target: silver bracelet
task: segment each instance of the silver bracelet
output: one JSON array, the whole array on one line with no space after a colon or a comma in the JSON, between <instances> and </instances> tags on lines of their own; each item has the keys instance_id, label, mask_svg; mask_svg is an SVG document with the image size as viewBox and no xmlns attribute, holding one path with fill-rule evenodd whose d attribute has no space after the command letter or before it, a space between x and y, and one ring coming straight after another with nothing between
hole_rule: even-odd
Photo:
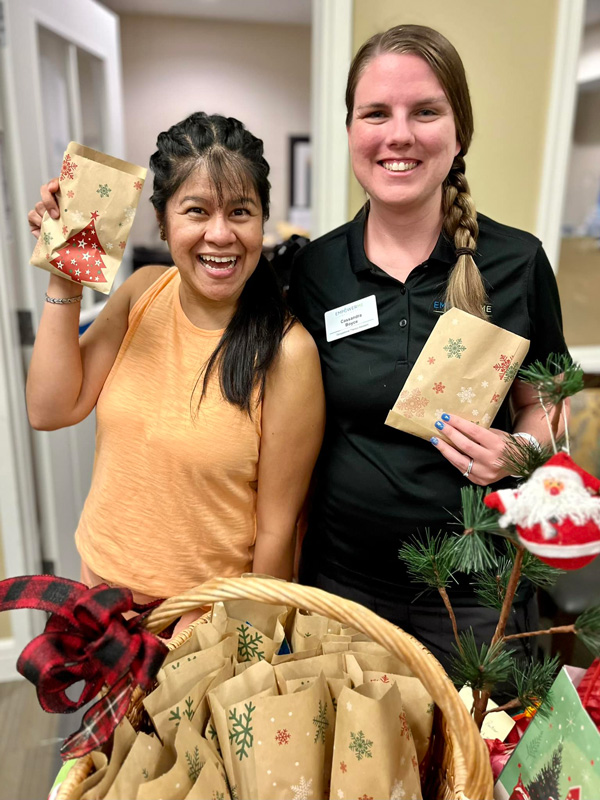
<instances>
[{"instance_id":1,"label":"silver bracelet","mask_svg":"<svg viewBox=\"0 0 600 800\"><path fill-rule=\"evenodd\" d=\"M526 432L516 432L511 435L514 437L518 437L522 438L526 440L530 443L538 448L538 450L541 450L541 446L539 441L531 434Z\"/></svg>"},{"instance_id":2,"label":"silver bracelet","mask_svg":"<svg viewBox=\"0 0 600 800\"><path fill-rule=\"evenodd\" d=\"M51 297L45 292L45 301L52 304L71 304L79 302L82 300L83 294L76 296L68 298L61 298Z\"/></svg>"}]
</instances>

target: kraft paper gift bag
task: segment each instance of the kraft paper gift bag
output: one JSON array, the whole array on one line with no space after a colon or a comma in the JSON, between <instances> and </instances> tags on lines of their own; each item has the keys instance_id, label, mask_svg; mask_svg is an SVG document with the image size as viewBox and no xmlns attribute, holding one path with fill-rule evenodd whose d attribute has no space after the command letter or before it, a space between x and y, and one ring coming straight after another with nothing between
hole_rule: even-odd
<instances>
[{"instance_id":1,"label":"kraft paper gift bag","mask_svg":"<svg viewBox=\"0 0 600 800\"><path fill-rule=\"evenodd\" d=\"M521 366L529 348L528 340L454 307L440 317L415 363L392 409L385 420L385 424L427 440L434 436L449 441L433 427L442 413L455 414L486 428L490 427Z\"/></svg>"},{"instance_id":2,"label":"kraft paper gift bag","mask_svg":"<svg viewBox=\"0 0 600 800\"><path fill-rule=\"evenodd\" d=\"M322 673L327 678L341 678L345 677L343 654L330 654L277 664L273 667L280 693L283 694L287 692L287 682L291 680L316 678Z\"/></svg>"},{"instance_id":3,"label":"kraft paper gift bag","mask_svg":"<svg viewBox=\"0 0 600 800\"><path fill-rule=\"evenodd\" d=\"M379 683L390 686L394 682L399 688L407 720L413 736L419 765L427 753L432 734L434 705L432 698L418 678L395 674L385 671L363 670L355 657L349 654L346 658L346 668L355 687L371 683Z\"/></svg>"},{"instance_id":4,"label":"kraft paper gift bag","mask_svg":"<svg viewBox=\"0 0 600 800\"><path fill-rule=\"evenodd\" d=\"M113 744L109 762L100 781L86 791L82 796L82 800L102 800L115 779L123 763L134 744L136 739L136 734L130 722L124 717L115 730L113 738Z\"/></svg>"},{"instance_id":5,"label":"kraft paper gift bag","mask_svg":"<svg viewBox=\"0 0 600 800\"><path fill-rule=\"evenodd\" d=\"M417 759L413 740L403 709L400 692L396 684L385 686L379 684L364 684L356 690L344 688L338 700L330 791L331 800L360 797L422 799Z\"/></svg>"},{"instance_id":6,"label":"kraft paper gift bag","mask_svg":"<svg viewBox=\"0 0 600 800\"><path fill-rule=\"evenodd\" d=\"M143 733L138 733L135 741L124 761L113 783L104 796L104 800L120 800L125 797L136 797L139 786L144 782L154 779L159 762L159 755L163 747L156 735L149 735Z\"/></svg>"},{"instance_id":7,"label":"kraft paper gift bag","mask_svg":"<svg viewBox=\"0 0 600 800\"><path fill-rule=\"evenodd\" d=\"M254 715L254 765L256 773L256 797L262 800L292 800L296 798L327 798L332 755L335 715L325 680L322 675L307 687L303 687L294 693L275 697L267 697L257 700Z\"/></svg>"},{"instance_id":8,"label":"kraft paper gift bag","mask_svg":"<svg viewBox=\"0 0 600 800\"><path fill-rule=\"evenodd\" d=\"M210 622L198 624L194 629L192 635L188 641L170 651L165 658L164 662L164 666L185 656L198 652L206 650L216 645L222 640L223 636Z\"/></svg>"},{"instance_id":9,"label":"kraft paper gift bag","mask_svg":"<svg viewBox=\"0 0 600 800\"><path fill-rule=\"evenodd\" d=\"M72 141L65 152L59 179L59 192L56 197L61 215L55 220L45 213L42 222L40 234L31 259L33 265L105 294L109 293L122 258L147 173L146 169L110 156Z\"/></svg>"},{"instance_id":10,"label":"kraft paper gift bag","mask_svg":"<svg viewBox=\"0 0 600 800\"><path fill-rule=\"evenodd\" d=\"M241 600L216 603L213 608L212 622L218 630L236 634L238 638L237 658L239 662L257 662L263 660L270 662L279 649L285 637L285 624L291 609L283 605L269 605L256 601Z\"/></svg>"}]
</instances>

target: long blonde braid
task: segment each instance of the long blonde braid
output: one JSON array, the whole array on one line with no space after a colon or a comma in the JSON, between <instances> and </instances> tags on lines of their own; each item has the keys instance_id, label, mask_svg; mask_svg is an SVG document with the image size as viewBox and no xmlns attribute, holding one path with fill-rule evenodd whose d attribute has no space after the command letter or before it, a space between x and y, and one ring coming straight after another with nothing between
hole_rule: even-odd
<instances>
[{"instance_id":1,"label":"long blonde braid","mask_svg":"<svg viewBox=\"0 0 600 800\"><path fill-rule=\"evenodd\" d=\"M459 154L455 159L451 170L444 184L443 190L444 232L454 243L458 258L450 274L445 295L445 310L454 307L486 320L485 307L487 303L487 295L481 274L474 260L479 230L476 210L465 174L465 159Z\"/></svg>"}]
</instances>

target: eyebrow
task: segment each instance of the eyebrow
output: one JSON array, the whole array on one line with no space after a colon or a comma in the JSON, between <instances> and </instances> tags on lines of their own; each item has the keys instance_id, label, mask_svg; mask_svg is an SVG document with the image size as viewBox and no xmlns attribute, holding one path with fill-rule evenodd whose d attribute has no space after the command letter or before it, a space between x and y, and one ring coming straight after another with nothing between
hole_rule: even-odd
<instances>
[{"instance_id":1,"label":"eyebrow","mask_svg":"<svg viewBox=\"0 0 600 800\"><path fill-rule=\"evenodd\" d=\"M227 204L232 205L253 205L254 207L258 207L257 202L250 197L240 196L241 197L227 199ZM214 198L208 198L200 196L186 196L181 199L180 203L193 202L204 204L214 203Z\"/></svg>"},{"instance_id":2,"label":"eyebrow","mask_svg":"<svg viewBox=\"0 0 600 800\"><path fill-rule=\"evenodd\" d=\"M413 105L431 105L441 103L450 103L445 95L420 99ZM387 108L391 105L388 103L379 102L375 101L359 105L356 109L357 111L369 108L372 109L380 109Z\"/></svg>"}]
</instances>

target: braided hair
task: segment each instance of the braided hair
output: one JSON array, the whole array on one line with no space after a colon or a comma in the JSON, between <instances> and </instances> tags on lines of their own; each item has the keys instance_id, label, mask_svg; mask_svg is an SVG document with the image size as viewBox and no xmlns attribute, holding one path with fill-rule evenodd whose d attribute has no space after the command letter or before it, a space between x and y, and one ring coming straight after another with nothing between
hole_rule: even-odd
<instances>
[{"instance_id":1,"label":"braided hair","mask_svg":"<svg viewBox=\"0 0 600 800\"><path fill-rule=\"evenodd\" d=\"M442 34L429 27L417 25L398 25L383 33L377 33L363 44L353 59L349 72L346 90L347 126L352 123L355 93L358 82L368 64L378 56L387 53L403 54L410 53L420 57L428 64L443 88L454 115L457 137L461 147L443 184L442 190L443 230L447 237L454 243L457 259L449 277L445 295L445 309L456 307L481 318L485 318L486 293L483 280L475 261L478 233L477 213L465 174L465 156L468 151L473 134L473 116L468 86L463 64L455 48Z\"/></svg>"},{"instance_id":2,"label":"braided hair","mask_svg":"<svg viewBox=\"0 0 600 800\"><path fill-rule=\"evenodd\" d=\"M196 112L157 137L157 151L150 157L150 166L154 174L153 193L150 199L155 209L160 225L164 222L167 202L195 169L202 168L211 182L217 203L221 205L227 197L246 196L254 191L261 202L263 221L268 218L270 193L269 166L263 155L263 142L249 132L241 122L233 118ZM262 399L268 370L277 356L288 322L284 302L274 274L267 260L262 256L255 270L244 286L235 311L217 346L206 363L201 366L192 399L197 388L202 386L198 406L205 395L210 377L217 369L223 395L231 403L252 415L252 398L254 390L258 387L258 403Z\"/></svg>"}]
</instances>

